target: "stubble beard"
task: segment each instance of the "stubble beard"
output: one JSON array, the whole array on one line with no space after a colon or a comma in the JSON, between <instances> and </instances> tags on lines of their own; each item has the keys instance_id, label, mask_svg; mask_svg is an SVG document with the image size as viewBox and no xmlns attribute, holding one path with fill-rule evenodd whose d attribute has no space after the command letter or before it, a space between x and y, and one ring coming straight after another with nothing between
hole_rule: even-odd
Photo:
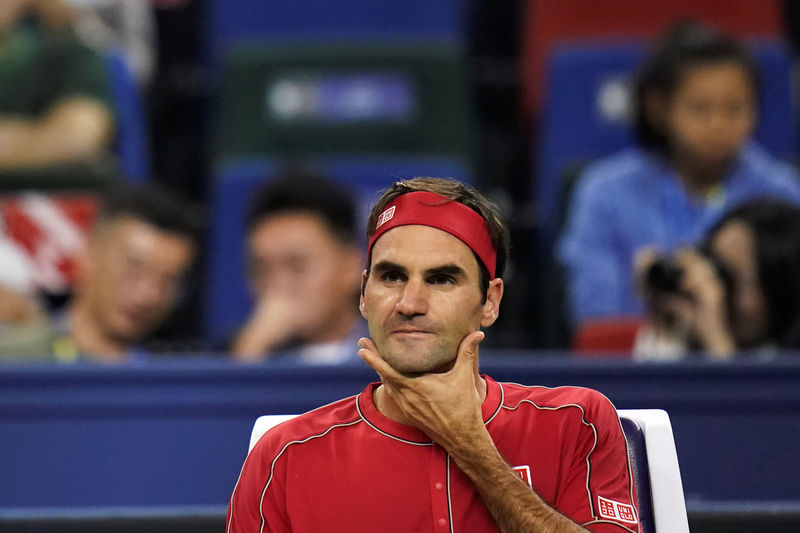
<instances>
[{"instance_id":1,"label":"stubble beard","mask_svg":"<svg viewBox=\"0 0 800 533\"><path fill-rule=\"evenodd\" d=\"M395 349L378 346L379 352L384 360L398 372L408 375L414 375L435 372L443 372L449 370L453 366L456 356L455 350L439 339L433 346L426 346L427 343L419 343L421 346L413 346L418 343L394 343L403 345Z\"/></svg>"}]
</instances>

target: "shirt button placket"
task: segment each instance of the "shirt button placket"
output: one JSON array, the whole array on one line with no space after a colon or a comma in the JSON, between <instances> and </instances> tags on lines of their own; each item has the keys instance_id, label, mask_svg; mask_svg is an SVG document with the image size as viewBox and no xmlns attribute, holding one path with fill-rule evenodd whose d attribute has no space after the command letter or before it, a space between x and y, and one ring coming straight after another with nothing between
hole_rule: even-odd
<instances>
[{"instance_id":1,"label":"shirt button placket","mask_svg":"<svg viewBox=\"0 0 800 533\"><path fill-rule=\"evenodd\" d=\"M444 532L449 531L449 513L447 489L447 455L441 447L434 445L431 455L430 478L432 512L434 531L439 532Z\"/></svg>"}]
</instances>

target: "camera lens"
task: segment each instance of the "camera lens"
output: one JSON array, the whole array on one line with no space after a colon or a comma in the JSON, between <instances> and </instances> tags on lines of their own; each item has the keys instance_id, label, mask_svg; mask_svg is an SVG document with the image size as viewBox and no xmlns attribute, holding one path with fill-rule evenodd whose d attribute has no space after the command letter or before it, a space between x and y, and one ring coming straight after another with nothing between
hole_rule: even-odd
<instances>
[{"instance_id":1,"label":"camera lens","mask_svg":"<svg viewBox=\"0 0 800 533\"><path fill-rule=\"evenodd\" d=\"M664 257L657 260L650 266L645 275L645 285L648 289L666 292L677 292L679 288L684 271L673 258Z\"/></svg>"}]
</instances>

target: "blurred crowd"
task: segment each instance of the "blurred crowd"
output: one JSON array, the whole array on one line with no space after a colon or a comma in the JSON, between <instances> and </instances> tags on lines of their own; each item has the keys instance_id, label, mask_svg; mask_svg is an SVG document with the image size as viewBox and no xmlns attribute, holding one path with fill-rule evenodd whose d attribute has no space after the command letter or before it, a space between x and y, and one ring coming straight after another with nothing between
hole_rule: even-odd
<instances>
[{"instance_id":1,"label":"blurred crowd","mask_svg":"<svg viewBox=\"0 0 800 533\"><path fill-rule=\"evenodd\" d=\"M616 354L641 360L772 358L800 350L800 140L795 129L777 132L783 153L760 134L765 101L776 102L755 42L767 41L788 58L784 85L792 88L793 46L800 13L790 2L737 0L724 17L709 16L703 2L676 2L656 25L636 0L608 0L608 10L624 9L649 21L627 33L586 15L602 3L573 0L557 9L544 0L451 2L460 22L442 33L453 42L435 52L398 38L343 39L341 45L294 49L304 33L257 26L261 12L241 24L242 49L226 41L225 5L264 10L268 2L199 0L5 0L0 3L0 354L5 360L143 362L157 356L209 352L246 363L282 358L327 365L356 361L356 340L367 333L358 305L364 256L364 215L378 188L406 175L448 173L485 191L500 207L513 231L506 308L486 343L495 349L564 350L571 355ZM624 146L600 152L589 150L546 186L543 168L549 60L558 54L558 26L564 27L564 43L595 39L594 53L610 45L643 51L617 92L606 92L597 109L621 109ZM776 114L795 128L800 119L791 95ZM349 75L347 56L364 72ZM729 20L737 13L753 27ZM336 31L317 29L328 40Z\"/></svg>"}]
</instances>

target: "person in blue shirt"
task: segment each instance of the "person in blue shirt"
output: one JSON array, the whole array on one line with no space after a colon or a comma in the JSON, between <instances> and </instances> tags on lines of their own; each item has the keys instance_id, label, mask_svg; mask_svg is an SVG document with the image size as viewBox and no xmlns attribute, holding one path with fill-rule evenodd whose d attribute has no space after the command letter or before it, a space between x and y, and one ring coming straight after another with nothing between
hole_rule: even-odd
<instances>
[{"instance_id":1,"label":"person in blue shirt","mask_svg":"<svg viewBox=\"0 0 800 533\"><path fill-rule=\"evenodd\" d=\"M557 248L558 259L565 268L571 319L575 327L597 319L625 316L641 317L643 307L634 287L634 265L637 254L656 249L665 252L698 242L725 213L745 201L762 196L774 196L800 204L800 177L793 168L772 158L751 138L757 119L758 79L754 62L743 46L733 38L698 23L683 23L663 34L640 69L635 83L636 129L638 144L589 166L580 178L573 194L567 226Z\"/></svg>"}]
</instances>

